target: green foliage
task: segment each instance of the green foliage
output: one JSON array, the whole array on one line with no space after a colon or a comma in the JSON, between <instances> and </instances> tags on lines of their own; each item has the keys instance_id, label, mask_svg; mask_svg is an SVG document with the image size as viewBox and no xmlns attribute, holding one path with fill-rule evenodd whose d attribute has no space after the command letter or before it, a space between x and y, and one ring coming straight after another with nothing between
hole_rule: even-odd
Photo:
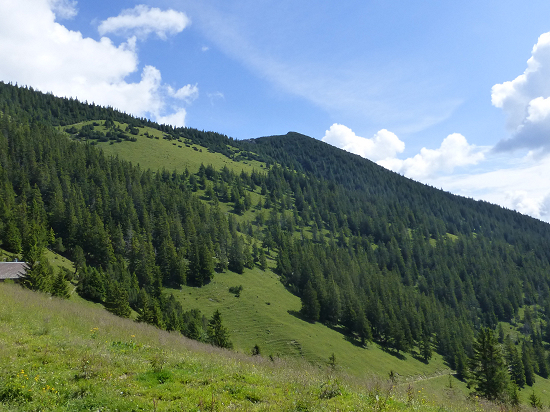
<instances>
[{"instance_id":1,"label":"green foliage","mask_svg":"<svg viewBox=\"0 0 550 412\"><path fill-rule=\"evenodd\" d=\"M392 353L412 351L430 362L430 348L440 353L461 378L467 377L466 356L473 353L473 332L481 326L496 327L499 322L517 322L524 307L521 362L528 386L534 384L535 372L544 377L550 375L546 349L549 333L540 336L543 303L550 299L550 235L544 223L495 206L450 195L390 173L372 163L296 133L238 142L220 134L154 124L113 110L60 98L0 83L0 205L0 242L11 251L20 251L32 266L25 285L53 294L61 284L42 256L48 245L76 262L79 294L125 316L131 306L143 321L205 340L206 322L187 314L163 292L165 287L204 286L212 282L215 272L232 271L244 275L256 264L269 275L268 257L286 289L302 299L302 316L311 322L320 322L343 332L352 340L359 340L364 347L371 339ZM170 157L170 172L159 163L145 163L157 153L152 146L178 152L188 157ZM138 141L102 147L120 157L109 157L84 142L103 140L103 135L112 141L135 137ZM515 383L522 386L521 369L518 357L511 352L507 361ZM73 140L50 126L78 124L67 129ZM268 162L270 166L258 173L248 162ZM155 172L134 166L138 161L142 166L155 164ZM127 298L119 302L113 297L126 294ZM189 164L189 170L181 170L181 164Z\"/></svg>"},{"instance_id":2,"label":"green foliage","mask_svg":"<svg viewBox=\"0 0 550 412\"><path fill-rule=\"evenodd\" d=\"M220 312L217 309L208 323L208 327L207 331L208 337L208 342L215 346L229 349L233 347L233 346L229 338L229 334L227 330L223 324Z\"/></svg>"},{"instance_id":3,"label":"green foliage","mask_svg":"<svg viewBox=\"0 0 550 412\"><path fill-rule=\"evenodd\" d=\"M543 406L541 400L540 402L540 398L533 392L530 394L529 399L529 403L533 408L542 409Z\"/></svg>"},{"instance_id":4,"label":"green foliage","mask_svg":"<svg viewBox=\"0 0 550 412\"><path fill-rule=\"evenodd\" d=\"M70 296L69 286L65 278L65 272L61 269L58 274L55 278L51 287L51 292L52 296L54 296L65 299L68 299Z\"/></svg>"},{"instance_id":5,"label":"green foliage","mask_svg":"<svg viewBox=\"0 0 550 412\"><path fill-rule=\"evenodd\" d=\"M113 282L109 284L106 293L106 297L105 306L107 310L116 315L121 317L128 318L131 313L131 308L129 304L127 291L121 287L117 282Z\"/></svg>"},{"instance_id":6,"label":"green foliage","mask_svg":"<svg viewBox=\"0 0 550 412\"><path fill-rule=\"evenodd\" d=\"M508 382L508 378L503 357L496 337L493 331L487 328L482 328L479 333L473 347L473 354L469 364L469 371L471 382L477 393L490 400L502 399L507 389Z\"/></svg>"},{"instance_id":7,"label":"green foliage","mask_svg":"<svg viewBox=\"0 0 550 412\"><path fill-rule=\"evenodd\" d=\"M313 287L311 282L309 280L303 292L302 301L302 306L301 313L307 320L311 322L315 322L319 320L320 310L320 306L319 302L317 298L317 293Z\"/></svg>"},{"instance_id":8,"label":"green foliage","mask_svg":"<svg viewBox=\"0 0 550 412\"><path fill-rule=\"evenodd\" d=\"M240 285L238 286L233 286L229 288L229 292L235 295L235 297L240 297L240 294L244 288L242 287L244 286Z\"/></svg>"},{"instance_id":9,"label":"green foliage","mask_svg":"<svg viewBox=\"0 0 550 412\"><path fill-rule=\"evenodd\" d=\"M101 270L93 267L85 266L78 270L78 283L76 291L79 295L85 299L100 303L104 301L106 292L105 290L104 275Z\"/></svg>"}]
</instances>

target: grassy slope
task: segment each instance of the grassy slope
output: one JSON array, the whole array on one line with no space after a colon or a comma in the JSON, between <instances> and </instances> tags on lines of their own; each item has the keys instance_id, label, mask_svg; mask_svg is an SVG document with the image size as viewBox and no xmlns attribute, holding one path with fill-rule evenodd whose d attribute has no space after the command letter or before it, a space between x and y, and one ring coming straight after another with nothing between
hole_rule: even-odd
<instances>
[{"instance_id":1,"label":"grassy slope","mask_svg":"<svg viewBox=\"0 0 550 412\"><path fill-rule=\"evenodd\" d=\"M201 411L208 410L287 411L426 410L442 410L426 398L421 385L411 387L408 403L406 387L393 388L389 382L377 380L350 380L327 367L317 368L298 360L274 360L229 352L188 340L180 335L162 331L147 325L116 317L99 308L87 307L72 301L63 301L6 284L0 284L0 357L0 410L40 410L49 411L109 410ZM475 405L459 401L447 402L446 410L479 410Z\"/></svg>"},{"instance_id":2,"label":"grassy slope","mask_svg":"<svg viewBox=\"0 0 550 412\"><path fill-rule=\"evenodd\" d=\"M264 355L301 357L319 365L325 365L330 355L334 352L340 369L354 376L364 377L371 375L386 377L390 370L399 373L401 386L410 383L421 384L428 393L443 397L449 390L449 370L439 355L435 354L428 366L407 353L402 359L385 352L376 345L369 345L368 349L360 348L346 340L343 335L321 324L311 324L298 318L296 314L300 309L300 299L287 291L279 281L277 276L269 270L264 272L257 268L240 275L230 272L217 274L210 284L200 289L183 286L182 290L170 290L187 309L199 308L208 318L215 309L219 309L230 332L236 349L243 353L249 353L255 344L259 345ZM206 148L201 148L202 152L194 150L177 141L175 146L170 141L162 139L162 132L149 128L140 128L140 135L137 142L105 143L97 144L108 154L112 154L154 170L165 168L171 170L187 167L192 172L197 171L200 164L212 164L217 170L225 165L236 172L258 170L266 166L255 162L236 162L220 154L208 152ZM534 387L522 390L520 394L525 404L533 389L545 404L550 404L550 382L539 377ZM458 391L462 396L468 392L465 384L452 378L453 393ZM238 299L228 292L228 287L244 284L244 290ZM238 221L253 220L257 211L252 209L237 217ZM220 203L221 210L232 211L231 205ZM160 137L156 140L142 136L145 132ZM253 206L257 203L260 194L252 193ZM266 218L269 211L264 209ZM104 131L100 126L96 130Z\"/></svg>"},{"instance_id":3,"label":"grassy slope","mask_svg":"<svg viewBox=\"0 0 550 412\"><path fill-rule=\"evenodd\" d=\"M258 171L265 167L264 163L253 161L236 162L219 153L209 153L207 149L198 145L192 145L188 148L184 142L163 140L164 133L156 129L144 127L139 129L136 142L130 142L124 141L119 143L101 142L96 143L106 154L117 155L121 158L140 165L144 169L160 170L164 168L169 171L175 170L182 172L186 168L191 172L196 173L202 163L206 166L210 164L218 170L225 166L237 173L244 171L250 174L254 168ZM103 132L108 131L102 126L96 126L95 130ZM77 128L84 125L93 123L93 121L78 123ZM127 124L115 123L124 130ZM149 138L145 136L146 131L149 135L159 138ZM97 123L104 124L103 120Z\"/></svg>"}]
</instances>

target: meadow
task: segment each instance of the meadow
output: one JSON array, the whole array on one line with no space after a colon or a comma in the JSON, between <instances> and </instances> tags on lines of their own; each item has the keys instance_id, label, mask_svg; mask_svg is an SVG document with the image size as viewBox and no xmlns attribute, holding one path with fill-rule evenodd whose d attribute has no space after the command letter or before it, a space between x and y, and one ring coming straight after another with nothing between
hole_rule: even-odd
<instances>
[{"instance_id":1,"label":"meadow","mask_svg":"<svg viewBox=\"0 0 550 412\"><path fill-rule=\"evenodd\" d=\"M121 411L228 411L232 410L249 411L453 411L496 410L496 406L476 400L466 401L456 389L448 388L444 391L445 405L427 395L424 381L404 385L384 378L352 378L337 367L314 365L301 359L262 357L219 349L187 339L179 334L166 332L147 325L114 316L98 307L90 307L76 302L61 300L23 289L16 285L0 284L0 343L3 349L0 353L0 410L37 411L78 411L82 410Z\"/></svg>"}]
</instances>

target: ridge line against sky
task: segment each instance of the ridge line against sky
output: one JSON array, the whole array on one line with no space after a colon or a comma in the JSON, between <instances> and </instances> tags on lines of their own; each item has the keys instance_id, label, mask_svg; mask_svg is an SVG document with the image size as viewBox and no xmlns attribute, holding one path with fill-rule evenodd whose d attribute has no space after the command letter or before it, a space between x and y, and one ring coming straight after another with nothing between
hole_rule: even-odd
<instances>
[{"instance_id":1,"label":"ridge line against sky","mask_svg":"<svg viewBox=\"0 0 550 412\"><path fill-rule=\"evenodd\" d=\"M432 0L415 5L405 1L367 2L351 1L335 6L331 1L278 2L157 0L149 2L79 2L68 0L27 0L23 2L0 0L0 75L2 81L27 85L43 91L109 106L162 123L213 130L241 139L298 131L374 161L380 165L414 179L468 197L489 201L550 222L550 24L545 21L550 5L538 0L521 7L508 2L446 4Z\"/></svg>"}]
</instances>

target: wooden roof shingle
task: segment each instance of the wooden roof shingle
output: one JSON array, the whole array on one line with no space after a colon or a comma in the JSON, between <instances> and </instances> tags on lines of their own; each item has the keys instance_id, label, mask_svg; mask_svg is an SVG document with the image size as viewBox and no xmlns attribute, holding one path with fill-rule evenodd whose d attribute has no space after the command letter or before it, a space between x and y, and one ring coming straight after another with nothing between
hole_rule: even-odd
<instances>
[{"instance_id":1,"label":"wooden roof shingle","mask_svg":"<svg viewBox=\"0 0 550 412\"><path fill-rule=\"evenodd\" d=\"M8 279L18 279L23 278L26 274L29 268L26 262L0 262L0 281Z\"/></svg>"}]
</instances>

